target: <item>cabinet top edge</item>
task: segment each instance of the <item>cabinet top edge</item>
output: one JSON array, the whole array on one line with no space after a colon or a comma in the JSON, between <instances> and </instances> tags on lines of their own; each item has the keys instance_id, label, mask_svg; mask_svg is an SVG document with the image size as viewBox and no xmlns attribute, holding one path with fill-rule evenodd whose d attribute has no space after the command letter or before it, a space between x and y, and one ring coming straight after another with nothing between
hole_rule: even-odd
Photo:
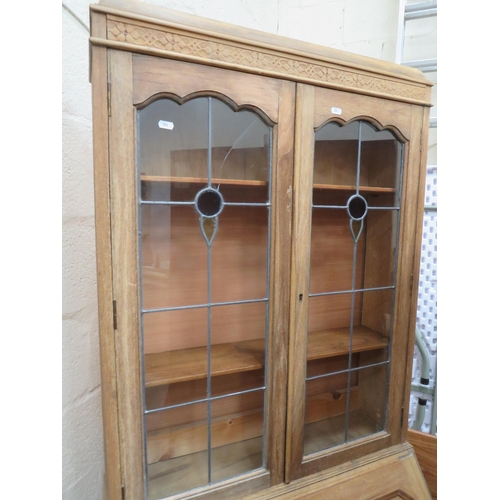
<instances>
[{"instance_id":1,"label":"cabinet top edge","mask_svg":"<svg viewBox=\"0 0 500 500\"><path fill-rule=\"evenodd\" d=\"M99 4L90 4L91 11L108 15L108 25L110 16L114 16L127 20L139 22L141 26L152 29L162 27L205 36L212 40L218 40L222 42L237 43L244 46L260 48L293 59L319 64L324 63L335 66L340 69L361 71L376 76L388 77L392 81L420 88L427 95L416 98L414 102L428 105L428 92L433 85L420 70L390 62L384 61L278 35L226 23L135 0L100 0ZM95 43L98 35L91 30L91 41ZM294 80L294 74L286 73L281 76ZM134 39L129 50L135 51L134 46L138 45ZM150 53L154 54L154 47L148 47ZM211 63L217 65L218 61L212 59Z\"/></svg>"}]
</instances>

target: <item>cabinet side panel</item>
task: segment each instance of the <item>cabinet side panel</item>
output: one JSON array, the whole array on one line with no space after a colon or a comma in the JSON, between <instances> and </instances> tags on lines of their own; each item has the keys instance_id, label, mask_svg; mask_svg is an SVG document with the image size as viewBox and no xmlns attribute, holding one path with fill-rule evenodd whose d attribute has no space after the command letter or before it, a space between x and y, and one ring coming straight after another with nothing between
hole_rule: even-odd
<instances>
[{"instance_id":1,"label":"cabinet side panel","mask_svg":"<svg viewBox=\"0 0 500 500\"><path fill-rule=\"evenodd\" d=\"M121 482L117 393L116 382L115 345L113 323L113 306L110 211L109 180L107 89L108 76L107 69L107 50L102 47L91 47L92 73L93 141L94 161L94 187L96 234L96 254L97 260L99 325L100 339L101 379L102 404L106 469L106 493L109 500L121 500ZM92 32L98 35L105 32L106 20L104 15L91 12Z\"/></svg>"},{"instance_id":2,"label":"cabinet side panel","mask_svg":"<svg viewBox=\"0 0 500 500\"><path fill-rule=\"evenodd\" d=\"M111 81L110 159L112 213L113 269L113 281L117 312L116 345L120 424L120 438L122 461L122 471L126 492L126 498L138 500L144 497L144 472L142 426L142 398L140 360L140 313L138 267L137 177L135 165L135 114L132 103L132 54L110 50L109 55L109 68Z\"/></svg>"},{"instance_id":3,"label":"cabinet side panel","mask_svg":"<svg viewBox=\"0 0 500 500\"><path fill-rule=\"evenodd\" d=\"M270 373L268 397L268 405L270 409L268 445L268 461L272 485L283 482L286 409L288 335L290 324L289 308L290 296L290 258L292 206L293 160L293 131L295 96L295 85L290 82L282 82L279 103L279 117L277 129L275 164L273 175L273 184L274 188L272 204L274 208L272 253L271 260L273 267L271 278L271 332L269 350L269 361Z\"/></svg>"}]
</instances>

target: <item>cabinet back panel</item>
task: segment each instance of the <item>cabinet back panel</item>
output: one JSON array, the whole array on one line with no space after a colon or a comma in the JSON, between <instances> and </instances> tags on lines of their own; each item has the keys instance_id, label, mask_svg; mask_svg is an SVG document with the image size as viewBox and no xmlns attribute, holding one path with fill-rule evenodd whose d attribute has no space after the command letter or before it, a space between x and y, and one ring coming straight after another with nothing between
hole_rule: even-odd
<instances>
[{"instance_id":1,"label":"cabinet back panel","mask_svg":"<svg viewBox=\"0 0 500 500\"><path fill-rule=\"evenodd\" d=\"M354 244L350 229L346 211L341 209L314 209L312 214L311 245L310 293L348 290L352 289L352 276L354 249ZM364 234L362 234L358 242L355 288L360 288L362 284L364 257ZM331 326L349 326L336 324Z\"/></svg>"},{"instance_id":2,"label":"cabinet back panel","mask_svg":"<svg viewBox=\"0 0 500 500\"><path fill-rule=\"evenodd\" d=\"M143 308L148 309L206 304L208 299L207 280L207 247L200 230L198 216L192 207L157 207L143 206ZM267 209L262 207L234 207L226 206L219 218L219 227L212 246L211 255L211 303L218 303L266 298L267 273ZM144 314L144 345L146 354L168 350L181 349L206 345L207 329L207 308L194 309L151 313ZM265 334L265 302L212 307L212 343L221 343L263 338ZM146 216L153 211L158 212L154 218Z\"/></svg>"}]
</instances>

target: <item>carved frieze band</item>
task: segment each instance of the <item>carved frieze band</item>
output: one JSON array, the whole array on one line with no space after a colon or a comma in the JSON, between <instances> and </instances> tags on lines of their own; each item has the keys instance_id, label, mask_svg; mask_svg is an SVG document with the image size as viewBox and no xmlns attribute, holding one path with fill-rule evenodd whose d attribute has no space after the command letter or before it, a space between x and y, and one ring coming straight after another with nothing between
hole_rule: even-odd
<instances>
[{"instance_id":1,"label":"carved frieze band","mask_svg":"<svg viewBox=\"0 0 500 500\"><path fill-rule=\"evenodd\" d=\"M322 82L350 89L361 89L396 97L400 97L418 101L426 101L426 92L425 88L349 71L337 68L332 65L303 61L283 55L278 55L254 48L249 49L222 41L207 40L190 34L178 34L163 30L143 27L129 23L125 23L108 20L108 39L138 46L158 49L183 55L193 56L210 61L227 63L242 67L305 80Z\"/></svg>"}]
</instances>

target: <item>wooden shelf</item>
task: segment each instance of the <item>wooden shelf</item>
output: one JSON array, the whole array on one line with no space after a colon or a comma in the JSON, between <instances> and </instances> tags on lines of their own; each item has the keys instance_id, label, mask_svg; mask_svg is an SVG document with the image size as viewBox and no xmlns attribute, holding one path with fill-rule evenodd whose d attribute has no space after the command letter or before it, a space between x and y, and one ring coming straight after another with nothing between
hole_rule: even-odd
<instances>
[{"instance_id":1,"label":"wooden shelf","mask_svg":"<svg viewBox=\"0 0 500 500\"><path fill-rule=\"evenodd\" d=\"M162 352L145 355L145 387L151 387L205 378L207 374L207 347L202 347ZM264 339L214 345L211 348L211 377L261 369L264 365ZM325 330L308 334L308 360L312 360L343 355L349 353L349 327ZM355 326L352 348L354 353L385 348L388 344L387 338L376 332L363 326Z\"/></svg>"},{"instance_id":2,"label":"wooden shelf","mask_svg":"<svg viewBox=\"0 0 500 500\"><path fill-rule=\"evenodd\" d=\"M195 177L153 176L155 175L141 175L141 181L155 183L165 183L169 182L178 183L207 184L207 178ZM252 186L256 187L261 186L267 186L267 180L233 179L222 179L214 178L212 180L212 184L216 184L236 186ZM335 191L356 191L356 186L350 185L318 184L313 184L314 189L325 189ZM371 193L395 193L395 188L385 187L359 186L360 192Z\"/></svg>"},{"instance_id":3,"label":"wooden shelf","mask_svg":"<svg viewBox=\"0 0 500 500\"><path fill-rule=\"evenodd\" d=\"M189 177L156 176L147 175L141 175L141 181L148 182L153 182L164 183L169 182L180 183L207 184L207 178ZM212 184L216 184L240 186L266 186L268 181L262 180L233 179L224 179L212 178Z\"/></svg>"},{"instance_id":4,"label":"wooden shelf","mask_svg":"<svg viewBox=\"0 0 500 500\"><path fill-rule=\"evenodd\" d=\"M356 186L348 185L319 184L314 184L313 187L315 189L324 189L338 191L356 191ZM394 193L396 192L395 188L384 187L366 186L360 186L359 189L360 192L371 193Z\"/></svg>"}]
</instances>

